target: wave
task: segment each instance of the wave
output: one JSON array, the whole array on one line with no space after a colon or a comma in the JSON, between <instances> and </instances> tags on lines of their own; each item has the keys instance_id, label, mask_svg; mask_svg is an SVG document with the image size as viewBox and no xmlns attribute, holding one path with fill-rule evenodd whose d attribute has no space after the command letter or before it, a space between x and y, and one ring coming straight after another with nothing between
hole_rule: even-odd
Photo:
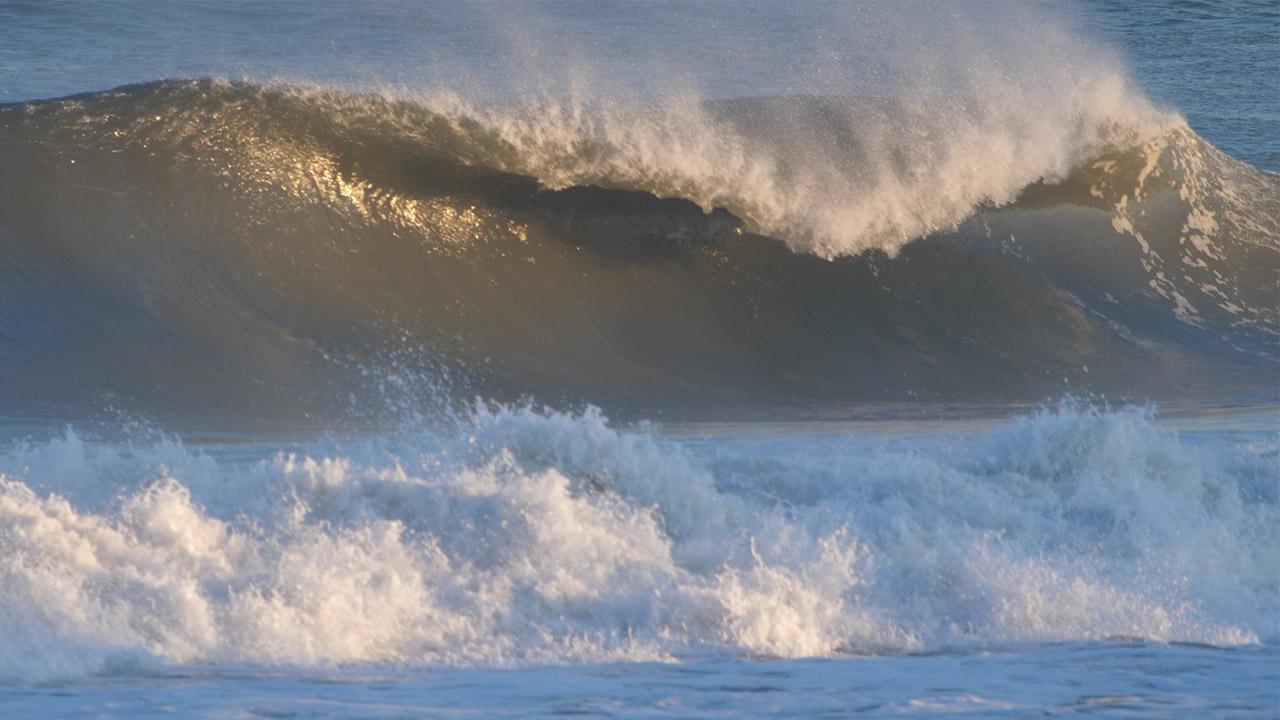
<instances>
[{"instance_id":1,"label":"wave","mask_svg":"<svg viewBox=\"0 0 1280 720\"><path fill-rule=\"evenodd\" d=\"M144 412L288 416L325 415L394 370L455 379L484 396L597 402L618 409L730 408L823 400L1034 398L1063 388L1142 394L1274 391L1280 258L1280 180L1221 154L1178 120L1127 96L1122 82L1089 81L1037 113L964 101L801 96L674 104L640 109L559 104L482 105L443 95L414 102L331 91L210 81L161 82L56 100L0 107L0 262L0 358L6 399L89 403L136 402Z\"/></svg>"},{"instance_id":2,"label":"wave","mask_svg":"<svg viewBox=\"0 0 1280 720\"><path fill-rule=\"evenodd\" d=\"M317 666L354 663L513 665L622 660L668 660L704 653L783 657L899 653L1116 637L1238 646L1276 637L1280 581L1273 558L1280 528L1274 436L1239 436L1204 443L1155 427L1150 410L1097 408L1069 402L976 435L902 441L795 437L715 445L661 438L644 429L616 431L594 410L575 415L479 405L450 429L304 446L282 452L191 448L169 438L123 444L92 442L77 434L7 449L0 462L0 679L36 680L195 662Z\"/></svg>"}]
</instances>

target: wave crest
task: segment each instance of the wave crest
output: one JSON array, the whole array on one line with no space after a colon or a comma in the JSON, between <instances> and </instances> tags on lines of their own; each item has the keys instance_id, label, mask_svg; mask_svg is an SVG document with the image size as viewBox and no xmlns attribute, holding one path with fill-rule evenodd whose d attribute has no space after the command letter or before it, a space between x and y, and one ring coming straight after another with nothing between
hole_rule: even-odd
<instances>
[{"instance_id":1,"label":"wave crest","mask_svg":"<svg viewBox=\"0 0 1280 720\"><path fill-rule=\"evenodd\" d=\"M477 161L533 177L554 190L583 185L624 188L691 200L708 212L723 207L744 221L751 230L786 240L793 249L829 258L877 249L892 253L909 241L956 226L984 206L1007 204L1031 183L1063 180L1075 167L1106 152L1137 147L1182 122L1136 100L1122 78L1115 76L1081 83L1046 107L1044 99L1008 94L997 99L930 98L926 100L859 98L793 97L705 103L685 98L640 111L554 101L497 109L451 98L427 100L440 109L461 135L480 138L489 156Z\"/></svg>"}]
</instances>

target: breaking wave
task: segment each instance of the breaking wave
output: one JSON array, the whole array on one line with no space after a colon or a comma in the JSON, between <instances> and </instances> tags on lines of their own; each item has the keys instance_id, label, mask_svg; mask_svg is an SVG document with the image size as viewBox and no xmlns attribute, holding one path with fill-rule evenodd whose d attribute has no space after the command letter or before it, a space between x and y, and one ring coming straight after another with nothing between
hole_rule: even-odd
<instances>
[{"instance_id":1,"label":"breaking wave","mask_svg":"<svg viewBox=\"0 0 1280 720\"><path fill-rule=\"evenodd\" d=\"M1280 585L1275 556L1280 528L1274 434L1201 444L1155 426L1149 410L1097 408L1069 403L973 435L902 439L780 437L714 444L662 438L645 429L612 430L596 410L574 415L478 405L453 428L307 446L256 457L251 449L194 448L166 439L120 444L92 442L76 434L8 449L0 462L0 678L38 679L100 672L129 672L159 663L220 662L314 666L353 663L512 664L671 659L709 652L781 657L920 652L1034 642L1128 638L1233 645L1275 638Z\"/></svg>"},{"instance_id":2,"label":"breaking wave","mask_svg":"<svg viewBox=\"0 0 1280 720\"><path fill-rule=\"evenodd\" d=\"M958 99L903 100L805 96L627 106L553 103L481 104L447 95L409 101L321 90L208 81L162 82L57 100L0 107L0 263L0 350L5 396L86 405L127 397L145 412L299 417L332 414L335 400L366 394L362 383L394 366L421 374L452 374L484 396L595 403L638 412L831 400L1038 398L1064 388L1154 396L1164 389L1273 393L1278 316L1273 294L1280 268L1280 179L1222 155L1178 120L1132 98L1121 81L1105 78L999 107Z\"/></svg>"}]
</instances>

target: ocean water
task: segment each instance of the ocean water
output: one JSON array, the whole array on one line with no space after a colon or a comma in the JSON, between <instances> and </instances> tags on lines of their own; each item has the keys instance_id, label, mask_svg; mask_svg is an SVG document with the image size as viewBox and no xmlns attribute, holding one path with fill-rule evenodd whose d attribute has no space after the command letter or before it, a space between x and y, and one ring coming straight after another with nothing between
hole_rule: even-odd
<instances>
[{"instance_id":1,"label":"ocean water","mask_svg":"<svg viewBox=\"0 0 1280 720\"><path fill-rule=\"evenodd\" d=\"M1111 717L1275 717L1280 707L1280 14L1272 3L901 4L663 3L0 3L0 717L1019 717L1084 713Z\"/></svg>"}]
</instances>

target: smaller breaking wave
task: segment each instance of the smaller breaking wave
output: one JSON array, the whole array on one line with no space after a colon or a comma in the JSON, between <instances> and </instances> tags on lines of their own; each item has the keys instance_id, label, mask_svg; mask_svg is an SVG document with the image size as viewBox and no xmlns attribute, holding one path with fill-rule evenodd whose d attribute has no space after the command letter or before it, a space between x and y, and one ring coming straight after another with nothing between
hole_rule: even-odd
<instances>
[{"instance_id":1,"label":"smaller breaking wave","mask_svg":"<svg viewBox=\"0 0 1280 720\"><path fill-rule=\"evenodd\" d=\"M1234 645L1276 636L1280 582L1273 556L1280 524L1274 436L1194 443L1156 426L1148 409L1109 410L1069 403L1011 421L990 433L891 442L870 437L792 438L715 443L663 439L647 429L617 430L594 409L578 415L479 405L454 428L286 449L194 447L164 439L126 445L89 441L77 433L4 451L0 466L0 677L34 680L169 664L229 662L300 666L370 663L515 665L679 658L705 652L786 657L892 653L1118 637Z\"/></svg>"}]
</instances>

